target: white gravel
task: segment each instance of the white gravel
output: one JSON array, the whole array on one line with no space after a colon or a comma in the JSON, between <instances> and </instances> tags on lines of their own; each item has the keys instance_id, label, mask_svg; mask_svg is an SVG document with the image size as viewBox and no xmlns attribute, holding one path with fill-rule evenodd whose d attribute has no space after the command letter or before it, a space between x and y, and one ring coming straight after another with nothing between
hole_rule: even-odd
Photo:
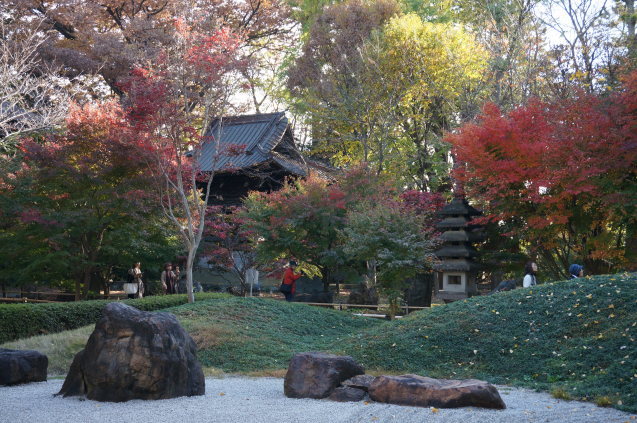
<instances>
[{"instance_id":1,"label":"white gravel","mask_svg":"<svg viewBox=\"0 0 637 423\"><path fill-rule=\"evenodd\" d=\"M61 389L62 379L11 387L0 387L0 422L14 423L85 422L149 422L153 423L172 422L258 423L379 422L421 423L429 421L436 422L480 423L489 422L558 422L562 423L603 422L637 422L637 416L611 409L598 407L591 403L556 400L548 394L507 387L497 387L507 406L506 410L489 410L476 408L448 409L433 410L429 408L407 407L375 403L338 403L325 400L290 399L283 396L283 380L275 378L256 378L231 377L222 379L206 379L206 396L177 398L168 400L150 401L135 400L124 403L108 403L52 396Z\"/></svg>"}]
</instances>

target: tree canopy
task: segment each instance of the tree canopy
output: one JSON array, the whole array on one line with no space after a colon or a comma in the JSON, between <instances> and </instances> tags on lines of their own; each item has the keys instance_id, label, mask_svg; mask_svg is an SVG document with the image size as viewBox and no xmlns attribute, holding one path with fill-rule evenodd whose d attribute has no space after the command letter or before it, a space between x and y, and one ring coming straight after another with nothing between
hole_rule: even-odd
<instances>
[{"instance_id":1,"label":"tree canopy","mask_svg":"<svg viewBox=\"0 0 637 423\"><path fill-rule=\"evenodd\" d=\"M455 175L472 198L478 199L491 214L490 219L503 222L512 221L511 232L503 235L521 237L530 252L539 254L555 276L564 276L569 263L582 260L590 273L611 272L634 260L635 231L637 153L635 135L635 114L636 74L631 74L620 91L607 98L580 92L577 97L548 103L535 101L503 115L496 105L487 105L477 123L466 124L455 134L450 134L446 139L454 145L454 153L461 165L456 170Z\"/></svg>"}]
</instances>

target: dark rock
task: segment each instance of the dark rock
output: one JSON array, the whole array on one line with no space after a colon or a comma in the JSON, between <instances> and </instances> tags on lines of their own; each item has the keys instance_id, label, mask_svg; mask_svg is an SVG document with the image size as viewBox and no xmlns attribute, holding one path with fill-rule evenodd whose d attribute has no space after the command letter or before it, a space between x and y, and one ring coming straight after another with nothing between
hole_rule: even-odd
<instances>
[{"instance_id":1,"label":"dark rock","mask_svg":"<svg viewBox=\"0 0 637 423\"><path fill-rule=\"evenodd\" d=\"M357 402L362 400L366 397L367 393L365 390L351 387L338 387L332 392L328 398L330 400L340 402Z\"/></svg>"},{"instance_id":2,"label":"dark rock","mask_svg":"<svg viewBox=\"0 0 637 423\"><path fill-rule=\"evenodd\" d=\"M375 379L375 377L371 375L364 374L362 375L358 375L351 378L342 382L343 387L350 387L364 390L365 392L369 392L369 387Z\"/></svg>"},{"instance_id":3,"label":"dark rock","mask_svg":"<svg viewBox=\"0 0 637 423\"><path fill-rule=\"evenodd\" d=\"M314 352L298 353L291 359L284 382L284 392L287 397L296 398L326 398L344 381L356 375L364 374L364 368L348 356L340 356Z\"/></svg>"},{"instance_id":4,"label":"dark rock","mask_svg":"<svg viewBox=\"0 0 637 423\"><path fill-rule=\"evenodd\" d=\"M85 395L90 400L120 402L135 399L163 399L184 396L205 395L205 381L201 367L196 357L196 344L179 324L174 315L162 312L143 312L122 303L110 303L104 308L103 316L97 324L84 349L76 355L61 390L58 395L71 396Z\"/></svg>"},{"instance_id":5,"label":"dark rock","mask_svg":"<svg viewBox=\"0 0 637 423\"><path fill-rule=\"evenodd\" d=\"M369 388L370 398L375 401L394 404L427 407L449 408L470 406L499 409L504 409L506 406L495 387L487 382L476 380L442 380L414 375L404 375L400 376L380 376L376 378Z\"/></svg>"},{"instance_id":6,"label":"dark rock","mask_svg":"<svg viewBox=\"0 0 637 423\"><path fill-rule=\"evenodd\" d=\"M508 291L515 289L516 289L516 280L505 280L500 282L497 286L491 293L503 292Z\"/></svg>"},{"instance_id":7,"label":"dark rock","mask_svg":"<svg viewBox=\"0 0 637 423\"><path fill-rule=\"evenodd\" d=\"M12 385L34 382L47 381L48 356L32 350L18 350L4 349L0 348L0 385Z\"/></svg>"}]
</instances>

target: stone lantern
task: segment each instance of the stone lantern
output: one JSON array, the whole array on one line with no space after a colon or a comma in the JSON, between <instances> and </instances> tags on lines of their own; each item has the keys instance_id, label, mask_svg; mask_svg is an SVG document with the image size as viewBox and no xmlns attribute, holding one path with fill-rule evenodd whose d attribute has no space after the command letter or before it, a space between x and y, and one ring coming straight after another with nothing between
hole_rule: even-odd
<instances>
[{"instance_id":1,"label":"stone lantern","mask_svg":"<svg viewBox=\"0 0 637 423\"><path fill-rule=\"evenodd\" d=\"M440 262L434 266L437 277L435 288L436 297L447 302L467 298L477 293L477 273L479 266L475 261L477 253L472 244L483 240L484 236L480 225L471 224L471 220L476 216L481 216L482 212L470 206L464 198L456 197L438 213L443 218L436 226L442 233L441 237L443 241L442 247L435 253Z\"/></svg>"}]
</instances>

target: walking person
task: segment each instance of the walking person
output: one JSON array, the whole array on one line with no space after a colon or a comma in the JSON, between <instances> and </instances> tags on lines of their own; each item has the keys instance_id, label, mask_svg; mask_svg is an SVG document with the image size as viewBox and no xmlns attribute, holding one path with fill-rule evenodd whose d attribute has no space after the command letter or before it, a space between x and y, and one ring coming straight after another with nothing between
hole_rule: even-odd
<instances>
[{"instance_id":1,"label":"walking person","mask_svg":"<svg viewBox=\"0 0 637 423\"><path fill-rule=\"evenodd\" d=\"M523 279L523 288L531 287L537 285L536 274L538 269L536 263L530 260L525 267L525 275Z\"/></svg>"},{"instance_id":2,"label":"walking person","mask_svg":"<svg viewBox=\"0 0 637 423\"><path fill-rule=\"evenodd\" d=\"M571 264L569 267L569 279L573 279L580 278L584 276L584 269L582 265L576 264Z\"/></svg>"},{"instance_id":3,"label":"walking person","mask_svg":"<svg viewBox=\"0 0 637 423\"><path fill-rule=\"evenodd\" d=\"M296 280L302 276L302 273L295 273L294 269L298 266L296 261L290 261L287 268L284 273L282 282L280 290L285 296L286 301L290 302L293 301L296 288Z\"/></svg>"},{"instance_id":4,"label":"walking person","mask_svg":"<svg viewBox=\"0 0 637 423\"><path fill-rule=\"evenodd\" d=\"M160 277L163 288L166 294L177 294L178 273L173 272L171 263L167 263L164 267L164 271L162 272Z\"/></svg>"}]
</instances>

